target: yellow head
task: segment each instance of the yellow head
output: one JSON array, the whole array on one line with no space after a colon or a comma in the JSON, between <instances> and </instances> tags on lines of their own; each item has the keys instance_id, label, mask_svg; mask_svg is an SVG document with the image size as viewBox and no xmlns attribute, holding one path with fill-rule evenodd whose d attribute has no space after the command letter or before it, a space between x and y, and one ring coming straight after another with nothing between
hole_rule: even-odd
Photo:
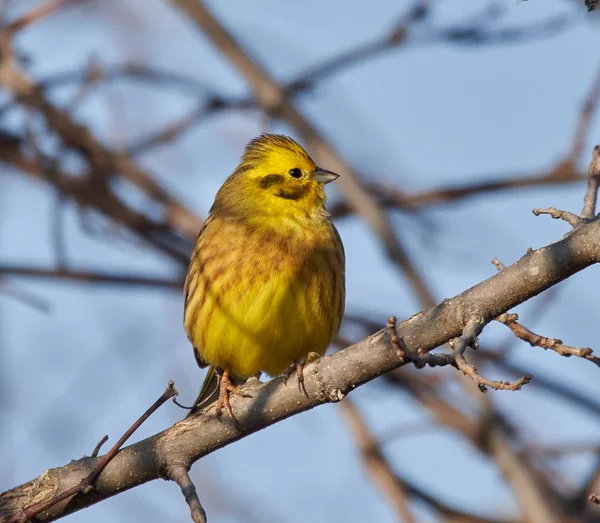
<instances>
[{"instance_id":1,"label":"yellow head","mask_svg":"<svg viewBox=\"0 0 600 523\"><path fill-rule=\"evenodd\" d=\"M234 172L226 181L219 191L211 212L234 214L240 216L283 215L296 213L300 211L304 213L322 209L325 201L324 185L336 179L339 175L317 167L306 151L296 142L287 136L270 134L263 134L249 142L239 165Z\"/></svg>"}]
</instances>

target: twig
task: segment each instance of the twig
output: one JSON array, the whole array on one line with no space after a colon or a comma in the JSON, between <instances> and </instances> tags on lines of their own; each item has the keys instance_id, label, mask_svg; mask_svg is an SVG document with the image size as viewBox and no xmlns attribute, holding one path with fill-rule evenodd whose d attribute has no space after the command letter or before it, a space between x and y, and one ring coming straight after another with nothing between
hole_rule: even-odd
<instances>
[{"instance_id":1,"label":"twig","mask_svg":"<svg viewBox=\"0 0 600 523\"><path fill-rule=\"evenodd\" d=\"M178 290L182 289L183 284L181 280L156 277L147 277L143 276L90 271L91 270L79 270L64 268L49 268L32 266L14 265L6 265L0 264L0 275L9 276L63 280L68 280L85 283L113 285L121 286L125 285L129 286L154 287Z\"/></svg>"},{"instance_id":2,"label":"twig","mask_svg":"<svg viewBox=\"0 0 600 523\"><path fill-rule=\"evenodd\" d=\"M599 187L600 189L600 145L595 145L592 155L592 160L589 166L588 173L589 178L587 190L584 199L584 204L581 217L588 220L594 219L596 215L596 206Z\"/></svg>"},{"instance_id":3,"label":"twig","mask_svg":"<svg viewBox=\"0 0 600 523\"><path fill-rule=\"evenodd\" d=\"M584 149L589 131L590 125L600 97L600 68L599 68L585 101L582 106L579 118L573 139L571 150L566 161L573 163L578 161Z\"/></svg>"},{"instance_id":4,"label":"twig","mask_svg":"<svg viewBox=\"0 0 600 523\"><path fill-rule=\"evenodd\" d=\"M46 313L50 312L51 308L50 302L42 298L40 298L29 292L17 288L13 285L8 284L6 278L2 278L2 274L0 271L0 292L7 295L40 311Z\"/></svg>"},{"instance_id":5,"label":"twig","mask_svg":"<svg viewBox=\"0 0 600 523\"><path fill-rule=\"evenodd\" d=\"M477 369L466 361L464 353L468 347L474 345L485 324L486 323L474 320L467 323L461 336L450 341L450 345L454 348L451 354L441 353L430 353L418 356L409 351L402 340L396 333L396 318L392 316L388 320L387 325L392 346L396 349L396 353L403 363L412 362L418 369L428 365L432 367L450 365L459 369L476 383L481 392L486 392L488 386L496 390L518 390L533 379L531 375L527 375L512 383L508 382L489 380L478 374Z\"/></svg>"},{"instance_id":6,"label":"twig","mask_svg":"<svg viewBox=\"0 0 600 523\"><path fill-rule=\"evenodd\" d=\"M557 209L553 207L542 209L538 208L532 210L537 217L541 214L548 214L554 219L560 219L565 221L575 228L596 218L596 206L598 194L600 187L600 145L596 145L593 150L591 162L588 171L588 185L584 200L584 204L581 216L575 214L567 211Z\"/></svg>"},{"instance_id":7,"label":"twig","mask_svg":"<svg viewBox=\"0 0 600 523\"><path fill-rule=\"evenodd\" d=\"M496 318L497 321L505 325L520 339L526 342L533 347L539 347L547 350L551 350L562 356L567 357L576 356L590 361L600 367L600 358L593 356L593 352L591 348L576 348L564 345L562 341L558 339L548 338L535 333L530 330L517 321L519 315L505 313Z\"/></svg>"},{"instance_id":8,"label":"twig","mask_svg":"<svg viewBox=\"0 0 600 523\"><path fill-rule=\"evenodd\" d=\"M194 523L206 523L207 521L206 513L200 502L195 486L191 479L185 466L181 465L170 467L167 473L168 477L179 485L186 502L189 505L191 518Z\"/></svg>"},{"instance_id":9,"label":"twig","mask_svg":"<svg viewBox=\"0 0 600 523\"><path fill-rule=\"evenodd\" d=\"M14 93L15 97L27 108L39 111L47 124L61 139L64 146L81 153L90 164L91 177L95 178L98 185L106 184L106 176L117 175L123 177L140 189L143 193L163 206L166 223L185 237L194 239L202 225L202 220L188 208L183 205L171 194L131 160L128 155L110 149L96 139L88 127L75 121L70 113L55 106L39 86L28 78L14 63L10 40L5 37L0 40L0 83Z\"/></svg>"},{"instance_id":10,"label":"twig","mask_svg":"<svg viewBox=\"0 0 600 523\"><path fill-rule=\"evenodd\" d=\"M97 457L102 446L107 442L109 438L108 435L104 435L102 438L95 447L91 455L91 457Z\"/></svg>"},{"instance_id":11,"label":"twig","mask_svg":"<svg viewBox=\"0 0 600 523\"><path fill-rule=\"evenodd\" d=\"M68 1L69 0L51 0L35 8L25 15L4 26L4 31L8 34L13 35L29 25L52 13Z\"/></svg>"},{"instance_id":12,"label":"twig","mask_svg":"<svg viewBox=\"0 0 600 523\"><path fill-rule=\"evenodd\" d=\"M434 367L450 365L457 367L453 354L437 353L426 353L419 355L412 353L406 346L401 338L397 334L396 328L397 320L395 316L390 316L386 324L390 337L390 342L396 350L396 354L403 363L411 363L417 368L422 368L426 366Z\"/></svg>"},{"instance_id":13,"label":"twig","mask_svg":"<svg viewBox=\"0 0 600 523\"><path fill-rule=\"evenodd\" d=\"M150 416L165 402L170 398L177 395L177 392L172 381L170 381L165 391L161 396L124 434L111 449L108 453L98 460L91 472L77 485L59 494L31 506L9 519L7 523L24 523L34 518L38 515L64 500L79 493L83 494L87 494L94 489L94 483L100 474L108 464L116 455L122 446L139 427Z\"/></svg>"},{"instance_id":14,"label":"twig","mask_svg":"<svg viewBox=\"0 0 600 523\"><path fill-rule=\"evenodd\" d=\"M197 235L197 231L193 236L183 237L177 232L169 221L161 222L155 220L128 207L117 195L112 192L107 184L97 177L91 177L85 173L78 173L78 176L72 176L58 170L49 174L47 166L54 162L48 160L43 167L38 161L33 161L24 154L20 146L22 138L12 136L8 139L0 142L0 161L8 163L17 168L32 178L52 185L59 192L70 198L82 209L92 208L97 210L110 218L114 224L122 225L148 243L186 266L189 260L189 253L193 246L193 242Z\"/></svg>"},{"instance_id":15,"label":"twig","mask_svg":"<svg viewBox=\"0 0 600 523\"><path fill-rule=\"evenodd\" d=\"M364 185L377 200L380 206L391 209L402 209L409 210L438 204L449 203L472 197L503 191L508 191L523 188L533 188L541 186L574 183L588 180L587 176L580 173L570 164L562 162L550 171L541 173L506 176L485 176L488 181L459 185L453 185L413 194L406 194L391 186L374 183L368 183ZM343 218L353 213L353 210L346 201L338 201L329 206L330 213L336 218Z\"/></svg>"},{"instance_id":16,"label":"twig","mask_svg":"<svg viewBox=\"0 0 600 523\"><path fill-rule=\"evenodd\" d=\"M411 522L415 520L410 510L409 499L411 497L423 502L445 517L447 521L460 521L472 523L498 523L504 521L497 518L491 519L457 509L444 503L440 500L411 483L394 471L391 465L381 450L381 442L377 441L371 433L368 426L355 405L351 400L346 399L340 406L356 442L366 470L394 507L400 522Z\"/></svg>"},{"instance_id":17,"label":"twig","mask_svg":"<svg viewBox=\"0 0 600 523\"><path fill-rule=\"evenodd\" d=\"M479 374L476 367L466 361L464 353L468 347L473 347L477 342L477 338L485 326L485 322L478 319L472 319L466 323L461 336L449 342L453 349L453 353L457 367L467 376L473 380L481 392L486 392L488 387L497 390L506 390L513 391L520 390L522 386L530 382L532 378L531 374L524 376L514 382L495 381L487 379Z\"/></svg>"},{"instance_id":18,"label":"twig","mask_svg":"<svg viewBox=\"0 0 600 523\"><path fill-rule=\"evenodd\" d=\"M388 331L381 331L360 342L309 364L305 370L305 381L308 397L299 394L295 388L284 386L281 377L263 386L257 383L247 388L254 398L235 397L232 403L234 413L245 431L241 435L233 425L218 422L214 414L207 413L200 417L183 420L165 431L121 450L99 479L100 488L91 496L80 496L66 507L61 505L50 511L48 516L55 518L162 476L168 463L192 463L212 452L277 422L326 403L337 402L362 385L403 365L390 345ZM465 322L465 311L482 318L494 318L589 266L599 262L600 222L596 220L577 229L566 237L527 254L513 265L454 297L443 301L431 309L415 316L399 325L397 334L411 352L428 352L461 335ZM43 479L34 480L53 486L61 474L70 474L79 478L97 464L97 459L85 458L65 466L45 472ZM32 483L28 483L0 496L0 513L15 514ZM55 493L49 488L37 492L38 498L51 497ZM268 393L258 396L268 386Z\"/></svg>"},{"instance_id":19,"label":"twig","mask_svg":"<svg viewBox=\"0 0 600 523\"><path fill-rule=\"evenodd\" d=\"M367 426L354 403L348 398L340 405L348 426L354 437L365 467L372 480L387 498L396 513L399 521L410 523L416 522L410 508L407 494L403 486L397 479L396 475L388 461L382 453L378 443L370 433Z\"/></svg>"},{"instance_id":20,"label":"twig","mask_svg":"<svg viewBox=\"0 0 600 523\"><path fill-rule=\"evenodd\" d=\"M462 372L473 380L481 392L487 392L487 386L495 390L501 390L516 391L521 389L523 385L529 383L532 379L532 375L525 375L514 382L502 381L496 381L490 380L482 376L477 372L477 368L467 362L462 354L456 353L456 362L458 367Z\"/></svg>"},{"instance_id":21,"label":"twig","mask_svg":"<svg viewBox=\"0 0 600 523\"><path fill-rule=\"evenodd\" d=\"M573 213L566 211L557 209L554 207L550 207L548 208L536 208L532 211L534 215L538 216L544 214L550 215L554 219L559 219L564 221L570 224L574 228L580 225L585 222L585 220Z\"/></svg>"}]
</instances>

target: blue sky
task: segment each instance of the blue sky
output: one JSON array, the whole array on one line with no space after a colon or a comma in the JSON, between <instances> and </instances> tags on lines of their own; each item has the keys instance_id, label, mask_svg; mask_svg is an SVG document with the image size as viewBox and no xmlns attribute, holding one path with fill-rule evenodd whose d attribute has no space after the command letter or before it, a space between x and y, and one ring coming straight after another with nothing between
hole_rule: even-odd
<instances>
[{"instance_id":1,"label":"blue sky","mask_svg":"<svg viewBox=\"0 0 600 523\"><path fill-rule=\"evenodd\" d=\"M328 77L297 103L327 138L366 179L389 183L411 193L443 185L530 174L550 169L568 151L581 104L600 66L595 51L600 48L597 16L587 16L583 8L568 0L498 1L507 14L494 27L534 24L563 14L574 23L554 36L521 43L471 46L429 41L429 26L444 26L481 14L481 3L468 0L439 0L428 23L414 31L414 43ZM15 280L9 283L48 301L52 311L45 315L0 293L0 439L0 490L4 490L88 453L106 432L113 443L173 378L185 404L195 396L202 378L182 328L182 297L178 292ZM211 521L395 521L390 506L366 476L338 408L327 405L249 437L198 462L191 471ZM60 13L22 32L16 46L33 57L31 72L37 78L83 66L91 56L105 64L133 61L183 73L231 96L247 92L243 79L174 8L158 0L110 0ZM530 247L538 247L560 238L567 230L565 224L531 214L531 208L552 205L576 212L582 207L583 185L488 194L455 204L426 208L416 215L393 213L394 224L439 299L451 296L494 274L493 256L512 264ZM222 0L208 3L250 51L281 81L289 80L319 61L383 34L411 2L376 1L335 3ZM190 130L177 141L139 158L142 164L187 205L204 217L220 184L233 169L247 140L264 130L294 132L280 124L269 124L255 111L221 114ZM511 514L516 502L491 464L449 431L440 428L387 444L385 453L402 475L461 507L486 513ZM114 148L124 147L195 107L198 98L125 81L112 83L92 94L75 114ZM366 313L383 323L391 313L403 318L421 309L362 221L350 217L337 223L347 251L347 312ZM45 187L3 168L0 172L0 261L51 265L54 261L50 231L55 196ZM574 346L594 346L598 339L598 267L592 267L559 286L553 300L536 299L518 309L525 324L544 335L557 337ZM176 266L94 215L93 221L104 232L91 237L83 231L77 210L69 203L64 212L68 259L73 266L176 276ZM518 421L525 434L543 443L598 440L600 421L531 385L518 393L490 393L494 402ZM151 483L69 517L68 521L183 521L188 510L176 485L160 481ZM427 418L411 398L374 383L352 394L377 435ZM567 359L519 343L510 359L565 382L582 393L598 398L598 369L586 362ZM141 428L134 439L142 439L174 423L184 414L168 403ZM576 484L593 461L583 456L564 465L568 479ZM600 118L594 117L581 166L586 166L592 146L600 141ZM492 326L483 338L485 345L510 338L500 326ZM7 2L10 12L27 11L35 2ZM68 101L75 89L67 88L54 92L56 102ZM418 508L420 521L433 521L428 511ZM456 397L458 406L468 405L465 394ZM421 372L451 373L448 368ZM13 114L13 126L23 116Z\"/></svg>"}]
</instances>

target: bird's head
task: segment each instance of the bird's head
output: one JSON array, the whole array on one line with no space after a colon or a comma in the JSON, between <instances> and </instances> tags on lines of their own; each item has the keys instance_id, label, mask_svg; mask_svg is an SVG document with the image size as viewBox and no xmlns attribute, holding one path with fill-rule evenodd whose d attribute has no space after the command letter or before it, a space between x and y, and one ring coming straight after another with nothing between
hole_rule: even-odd
<instances>
[{"instance_id":1,"label":"bird's head","mask_svg":"<svg viewBox=\"0 0 600 523\"><path fill-rule=\"evenodd\" d=\"M287 136L271 134L263 134L249 142L239 165L217 196L216 205L220 200L229 200L234 197L239 199L234 206L241 205L248 210L254 209L257 214L288 214L292 212L303 211L307 213L318 209L322 209L325 201L324 185L338 178L337 174L318 167L303 148L296 142Z\"/></svg>"}]
</instances>

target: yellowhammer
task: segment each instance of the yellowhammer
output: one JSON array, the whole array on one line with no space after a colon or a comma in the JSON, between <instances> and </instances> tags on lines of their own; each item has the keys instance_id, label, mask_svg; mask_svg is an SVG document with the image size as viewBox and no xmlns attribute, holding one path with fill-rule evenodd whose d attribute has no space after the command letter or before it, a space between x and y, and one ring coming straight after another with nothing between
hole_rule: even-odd
<instances>
[{"instance_id":1,"label":"yellowhammer","mask_svg":"<svg viewBox=\"0 0 600 523\"><path fill-rule=\"evenodd\" d=\"M236 426L228 395L241 393L234 384L263 372L276 377L288 369L297 370L298 384L302 386L302 366L311 352L322 355L339 329L344 310L345 292L345 256L341 239L325 208L324 185L336 179L338 175L318 167L302 147L289 137L265 133L248 144L238 167L221 187L195 245L184 288L185 298L184 326L195 350L196 359L200 367L211 366L192 411L196 411L219 388L216 416L220 417L223 406Z\"/></svg>"}]
</instances>

